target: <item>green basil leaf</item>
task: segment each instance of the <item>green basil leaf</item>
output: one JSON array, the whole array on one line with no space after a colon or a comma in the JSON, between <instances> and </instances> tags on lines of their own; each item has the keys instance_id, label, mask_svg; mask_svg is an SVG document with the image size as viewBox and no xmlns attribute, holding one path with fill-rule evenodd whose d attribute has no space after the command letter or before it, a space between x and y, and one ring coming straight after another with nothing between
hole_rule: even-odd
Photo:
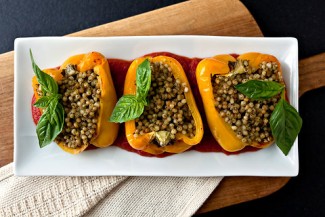
<instances>
[{"instance_id":1,"label":"green basil leaf","mask_svg":"<svg viewBox=\"0 0 325 217\"><path fill-rule=\"evenodd\" d=\"M37 125L36 130L39 142L39 146L42 148L51 143L63 129L64 121L64 110L63 106L59 103L59 98L57 97L53 97L48 105L48 106L42 115Z\"/></svg>"},{"instance_id":2,"label":"green basil leaf","mask_svg":"<svg viewBox=\"0 0 325 217\"><path fill-rule=\"evenodd\" d=\"M144 110L144 106L143 102L139 100L136 96L132 95L125 95L120 98L115 107L113 111L109 121L112 122L120 123L124 122L138 118L142 114Z\"/></svg>"},{"instance_id":3,"label":"green basil leaf","mask_svg":"<svg viewBox=\"0 0 325 217\"><path fill-rule=\"evenodd\" d=\"M283 99L280 99L271 115L270 120L270 125L272 133L275 139L277 145L286 156L289 152L302 126L302 120L299 114L294 107L293 107L287 102Z\"/></svg>"},{"instance_id":4,"label":"green basil leaf","mask_svg":"<svg viewBox=\"0 0 325 217\"><path fill-rule=\"evenodd\" d=\"M148 94L151 84L151 72L150 63L148 59L145 59L138 67L136 73L136 96L139 98L146 98Z\"/></svg>"},{"instance_id":5,"label":"green basil leaf","mask_svg":"<svg viewBox=\"0 0 325 217\"><path fill-rule=\"evenodd\" d=\"M258 100L271 98L272 97L280 93L285 87L281 84L277 82L272 81L268 81L250 80L248 82L236 85L235 88L246 96L252 99Z\"/></svg>"},{"instance_id":6,"label":"green basil leaf","mask_svg":"<svg viewBox=\"0 0 325 217\"><path fill-rule=\"evenodd\" d=\"M34 60L31 49L30 51L30 56L32 63L33 70L37 78L38 82L41 86L42 90L46 92L45 93L57 94L58 92L58 85L54 79L49 75L42 71L37 65Z\"/></svg>"},{"instance_id":7,"label":"green basil leaf","mask_svg":"<svg viewBox=\"0 0 325 217\"><path fill-rule=\"evenodd\" d=\"M64 124L64 114L65 114L63 106L59 103L58 103L52 115L53 115L52 118L53 122L51 123L56 123L58 125L58 129L59 133L58 134L62 131Z\"/></svg>"},{"instance_id":8,"label":"green basil leaf","mask_svg":"<svg viewBox=\"0 0 325 217\"><path fill-rule=\"evenodd\" d=\"M33 106L37 107L38 108L46 108L49 104L51 100L52 97L50 96L44 96L40 98L36 101L38 102L35 102Z\"/></svg>"},{"instance_id":9,"label":"green basil leaf","mask_svg":"<svg viewBox=\"0 0 325 217\"><path fill-rule=\"evenodd\" d=\"M150 103L150 101L148 97L143 101L145 102L143 102L145 106L148 106Z\"/></svg>"},{"instance_id":10,"label":"green basil leaf","mask_svg":"<svg viewBox=\"0 0 325 217\"><path fill-rule=\"evenodd\" d=\"M38 99L37 102L34 103L34 106L40 108L46 108L53 99L54 98L60 99L61 97L61 95L59 94L55 94L48 96L44 96Z\"/></svg>"}]
</instances>

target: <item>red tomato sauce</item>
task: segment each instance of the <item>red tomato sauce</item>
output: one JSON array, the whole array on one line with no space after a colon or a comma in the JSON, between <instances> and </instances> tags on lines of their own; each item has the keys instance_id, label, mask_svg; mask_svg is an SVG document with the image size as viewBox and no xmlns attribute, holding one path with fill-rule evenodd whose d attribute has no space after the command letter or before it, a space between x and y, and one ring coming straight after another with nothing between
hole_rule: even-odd
<instances>
[{"instance_id":1,"label":"red tomato sauce","mask_svg":"<svg viewBox=\"0 0 325 217\"><path fill-rule=\"evenodd\" d=\"M42 114L41 113L40 109L36 107L33 106L36 101L36 98L34 94L32 97L31 105L32 117L35 124L35 126L38 122Z\"/></svg>"},{"instance_id":2,"label":"red tomato sauce","mask_svg":"<svg viewBox=\"0 0 325 217\"><path fill-rule=\"evenodd\" d=\"M239 154L239 153L255 151L260 150L260 149L249 146L245 147L243 150L236 152L228 152L222 149L211 133L206 119L203 104L196 81L196 68L198 64L201 60L200 58L190 58L182 56L167 52L156 52L145 55L146 56L151 56L153 57L161 55L172 57L176 59L182 66L187 76L189 82L201 116L203 123L204 131L204 135L202 140L199 144L194 146L188 150L193 150L201 152L222 152L228 155ZM119 59L108 59L109 66L116 91L118 99L123 95L124 83L127 71L132 61L128 61ZM153 155L139 150L133 149L128 143L125 134L124 128L124 124L121 124L118 136L113 145L117 146L127 151L136 153L142 156L151 157L156 157L160 158L172 155L171 153L165 153L157 155ZM41 113L39 109L33 106L35 101L35 97L33 95L32 102L32 114L35 124L37 123L41 115ZM89 150L97 148L91 145L86 149ZM239 56L236 54L230 54L236 58Z\"/></svg>"}]
</instances>

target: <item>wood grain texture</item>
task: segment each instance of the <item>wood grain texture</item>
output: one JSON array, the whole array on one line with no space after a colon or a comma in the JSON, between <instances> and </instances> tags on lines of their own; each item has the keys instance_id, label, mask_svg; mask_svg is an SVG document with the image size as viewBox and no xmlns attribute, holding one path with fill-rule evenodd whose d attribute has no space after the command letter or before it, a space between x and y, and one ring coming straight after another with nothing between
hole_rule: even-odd
<instances>
[{"instance_id":1,"label":"wood grain texture","mask_svg":"<svg viewBox=\"0 0 325 217\"><path fill-rule=\"evenodd\" d=\"M233 0L224 1L222 0L212 0L198 1L194 0L174 5L161 9L103 25L68 35L71 36L108 36L131 35L177 35L181 34L192 35L211 35L234 36L262 36L261 32L253 18L244 6L239 1ZM198 213L206 212L227 206L251 200L265 196L279 189L286 184L289 178L279 177L226 177L201 208ZM13 52L10 52L0 55L0 116L1 120L0 137L0 167L13 161L13 84L14 80L13 71ZM325 80L318 79L318 71L325 73L324 53L323 55L307 59L302 61L300 73L305 80L300 80L300 91L303 92L324 85ZM307 65L316 64L312 68ZM321 81L312 81L317 79Z\"/></svg>"},{"instance_id":2,"label":"wood grain texture","mask_svg":"<svg viewBox=\"0 0 325 217\"><path fill-rule=\"evenodd\" d=\"M189 35L208 35L231 36L263 36L258 26L253 18L241 2L234 0L229 0L225 1L219 0L207 0L203 1L195 0L181 3L121 20L71 34L68 36L114 36L147 35L180 35L184 34Z\"/></svg>"},{"instance_id":3,"label":"wood grain texture","mask_svg":"<svg viewBox=\"0 0 325 217\"><path fill-rule=\"evenodd\" d=\"M13 74L14 69L13 62L14 64L13 52L8 52L0 55L0 116L1 120L0 129L0 167L13 161L13 106L14 84L14 72Z\"/></svg>"},{"instance_id":4,"label":"wood grain texture","mask_svg":"<svg viewBox=\"0 0 325 217\"><path fill-rule=\"evenodd\" d=\"M284 186L290 179L289 177L227 177L223 179L223 180L201 207L197 212L197 214L203 213L244 202L250 201L256 199L264 197L271 194L275 192Z\"/></svg>"}]
</instances>

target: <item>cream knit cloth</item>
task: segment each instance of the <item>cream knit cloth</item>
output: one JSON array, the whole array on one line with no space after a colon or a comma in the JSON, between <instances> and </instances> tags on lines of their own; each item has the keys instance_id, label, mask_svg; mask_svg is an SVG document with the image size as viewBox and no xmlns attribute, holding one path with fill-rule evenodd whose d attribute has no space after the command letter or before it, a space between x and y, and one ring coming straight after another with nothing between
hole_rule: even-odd
<instances>
[{"instance_id":1,"label":"cream knit cloth","mask_svg":"<svg viewBox=\"0 0 325 217\"><path fill-rule=\"evenodd\" d=\"M190 216L194 214L220 182L222 177L193 178L177 177L128 177L116 176L94 177L15 177L13 174L13 163L0 168L0 216L91 216L180 216Z\"/></svg>"}]
</instances>

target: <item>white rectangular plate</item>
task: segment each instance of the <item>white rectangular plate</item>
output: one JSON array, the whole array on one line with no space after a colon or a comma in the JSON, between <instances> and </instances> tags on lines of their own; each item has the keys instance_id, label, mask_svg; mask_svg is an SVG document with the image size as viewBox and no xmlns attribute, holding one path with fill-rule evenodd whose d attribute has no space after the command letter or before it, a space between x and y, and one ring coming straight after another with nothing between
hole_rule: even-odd
<instances>
[{"instance_id":1,"label":"white rectangular plate","mask_svg":"<svg viewBox=\"0 0 325 217\"><path fill-rule=\"evenodd\" d=\"M166 51L189 57L209 57L219 54L258 52L275 55L282 65L283 72L288 91L289 102L298 109L298 47L296 38L254 38L232 37L198 36L138 36L132 37L80 38L62 37L20 38L15 40L14 117L14 174L21 176L59 175L74 176L126 175L135 176L296 176L298 172L298 140L296 140L288 156L284 156L277 146L273 145L269 148L255 152L249 152L228 156L222 153L203 153L195 151L190 151L164 158L144 157L126 151L116 147L87 151L77 155L72 155L65 152L53 143L44 148L39 148L34 124L31 115L31 101L32 93L31 80L34 76L29 55L29 48L33 51L34 57L40 68L49 68L58 66L70 56L93 51L97 51L109 58L115 58L131 60L151 52Z\"/></svg>"}]
</instances>

